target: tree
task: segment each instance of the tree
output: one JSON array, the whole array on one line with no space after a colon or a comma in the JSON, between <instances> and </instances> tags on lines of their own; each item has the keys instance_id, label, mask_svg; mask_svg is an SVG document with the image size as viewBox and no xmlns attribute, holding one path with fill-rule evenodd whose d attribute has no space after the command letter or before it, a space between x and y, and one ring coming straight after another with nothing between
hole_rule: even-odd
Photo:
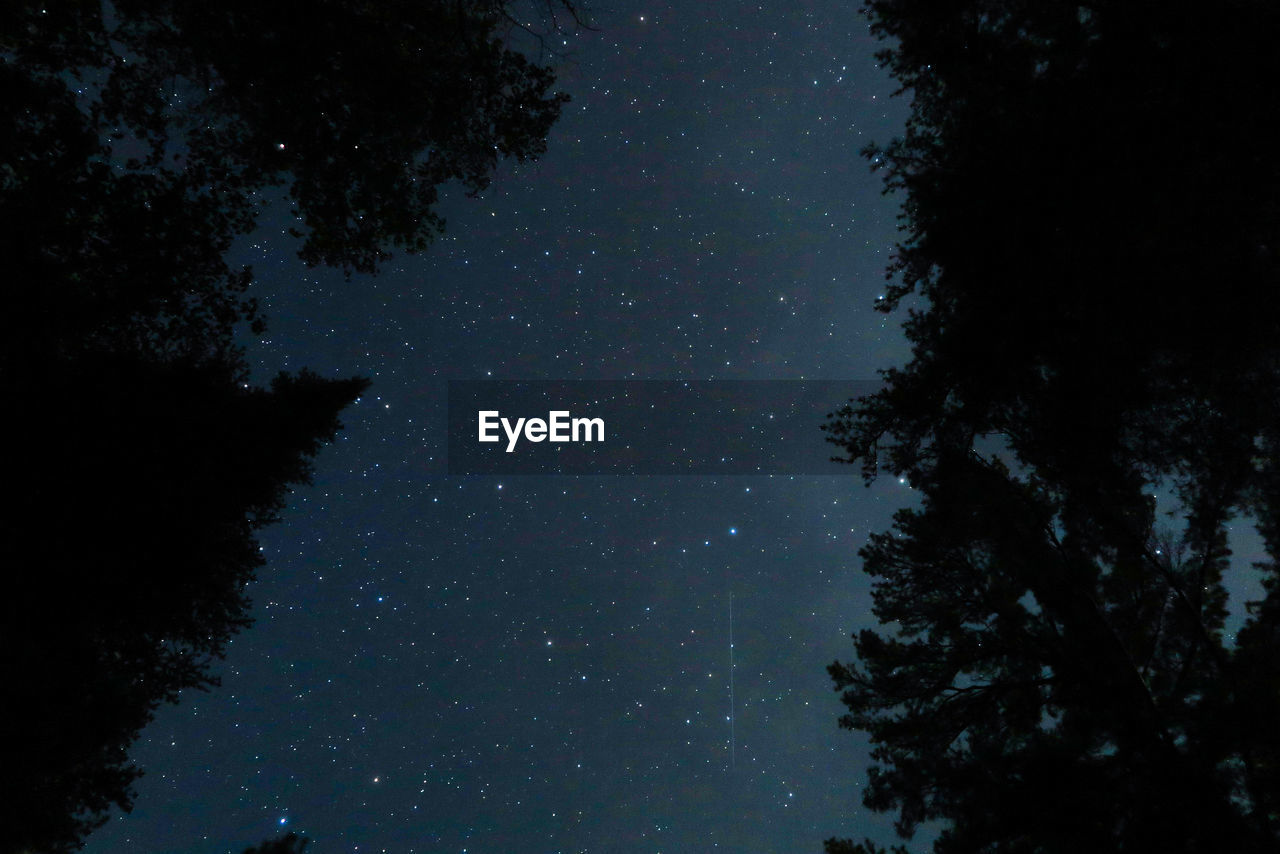
<instances>
[{"instance_id":1,"label":"tree","mask_svg":"<svg viewBox=\"0 0 1280 854\"><path fill-rule=\"evenodd\" d=\"M286 182L305 240L300 254L305 260L372 272L391 246L419 252L444 225L434 210L440 185L457 180L472 194L485 189L499 158L533 159L545 150L545 138L568 95L551 92L555 72L511 47L505 35L518 23L503 0L363 3L335 0L299 16L292 7L241 1L214 6L170 0L130 0L112 5L15 3L0 14L0 31L11 34L0 46L11 64L8 73L55 85L74 79L71 90L96 129L116 139L115 154L149 171L180 169L193 188L211 186L243 206L264 189ZM557 7L577 20L576 7L560 0L540 0L534 4L558 27Z\"/></svg>"},{"instance_id":2,"label":"tree","mask_svg":"<svg viewBox=\"0 0 1280 854\"><path fill-rule=\"evenodd\" d=\"M293 833L264 842L259 845L246 849L242 854L302 854L310 840Z\"/></svg>"},{"instance_id":3,"label":"tree","mask_svg":"<svg viewBox=\"0 0 1280 854\"><path fill-rule=\"evenodd\" d=\"M898 812L901 834L932 818L949 821L936 851L1272 850L1280 844L1280 779L1276 772L1277 669L1275 557L1260 567L1268 591L1234 639L1224 637L1230 565L1225 528L1238 514L1252 515L1272 557L1279 545L1275 456L1280 393L1276 247L1280 177L1264 137L1280 108L1258 90L1278 69L1268 43L1280 29L1280 17L1269 3L1241 2L1210 16L1182 4L969 2L958 4L873 0L865 8L878 35L895 40L880 56L914 100L904 138L866 152L904 199L903 232L882 311L921 296L904 326L914 351L907 367L886 371L884 389L832 415L828 437L871 477L885 467L920 491L922 508L898 513L894 533L874 537L860 553L876 582L875 614L896 630L855 637L859 662L829 667L849 711L841 725L869 731L876 748L867 805ZM1175 494L1182 512L1163 529L1151 501L1161 487Z\"/></svg>"},{"instance_id":4,"label":"tree","mask_svg":"<svg viewBox=\"0 0 1280 854\"><path fill-rule=\"evenodd\" d=\"M824 854L907 854L906 848L902 846L895 846L891 849L886 849L876 845L870 840L855 844L849 839L841 839L831 838L824 842Z\"/></svg>"},{"instance_id":5,"label":"tree","mask_svg":"<svg viewBox=\"0 0 1280 854\"><path fill-rule=\"evenodd\" d=\"M100 823L113 803L128 808L137 771L129 764L127 750L160 702L176 702L181 689L208 689L219 682L211 671L230 637L250 623L245 587L263 563L254 533L281 510L290 485L308 482L311 459L339 428L337 413L365 388L365 380L327 381L308 373L278 376L269 390L247 386L226 375L226 364L160 363L102 355L98 359L22 377L10 393L15 412L39 414L18 432L21 460L9 468L8 485L21 504L5 519L4 564L16 570L8 580L3 678L16 699L5 763L12 773L4 798L6 850L64 850Z\"/></svg>"},{"instance_id":6,"label":"tree","mask_svg":"<svg viewBox=\"0 0 1280 854\"><path fill-rule=\"evenodd\" d=\"M368 385L363 379L325 380L305 371L254 388L235 331L264 326L250 293L252 273L225 263L231 241L251 230L265 198L287 186L305 262L373 272L393 248L420 252L444 223L435 211L439 186L451 181L479 193L501 157L536 158L566 96L552 92L554 71L517 51L503 34L520 25L504 4L495 2L359 3L334 0L293 19L277 4L209 4L131 0L117 3L7 4L0 12L0 91L8 108L0 118L0 245L8 267L0 371L9 398L12 460L5 479L15 508L4 515L3 552L9 586L0 627L0 675L12 699L0 822L0 851L70 851L116 807L130 809L137 772L127 750L160 703L177 701L180 691L217 685L212 668L232 636L250 623L245 587L262 565L255 532L275 519L292 485L308 482L314 456L339 430L338 414ZM547 16L575 7L550 0L539 6Z\"/></svg>"},{"instance_id":7,"label":"tree","mask_svg":"<svg viewBox=\"0 0 1280 854\"><path fill-rule=\"evenodd\" d=\"M900 626L891 637L867 630L855 637L859 665L834 664L830 669L849 711L841 725L869 731L877 750L866 805L879 809L898 808L900 833L934 817L951 820L936 851L1265 850L1272 831L1266 804L1275 792L1275 779L1266 779L1247 719L1279 711L1271 699L1263 709L1240 690L1255 691L1223 637L1225 544L1175 550L1159 536L1154 508L1129 523L1150 533L1145 541L1091 532L1066 514L1061 492L1036 477L1017 478L999 461L973 453L941 459L923 484L923 508L899 512L895 533L877 535L862 552L866 570L876 577L875 614Z\"/></svg>"}]
</instances>

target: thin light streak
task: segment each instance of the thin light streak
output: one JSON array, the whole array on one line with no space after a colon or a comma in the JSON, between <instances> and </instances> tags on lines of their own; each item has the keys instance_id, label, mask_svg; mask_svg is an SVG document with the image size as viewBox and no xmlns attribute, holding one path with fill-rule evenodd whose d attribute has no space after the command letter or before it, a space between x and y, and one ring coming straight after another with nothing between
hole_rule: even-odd
<instances>
[{"instance_id":1,"label":"thin light streak","mask_svg":"<svg viewBox=\"0 0 1280 854\"><path fill-rule=\"evenodd\" d=\"M736 768L735 707L734 688L734 652L733 629L733 599L731 590L729 596L729 652L730 674L730 713L729 717L730 727L731 768Z\"/></svg>"}]
</instances>

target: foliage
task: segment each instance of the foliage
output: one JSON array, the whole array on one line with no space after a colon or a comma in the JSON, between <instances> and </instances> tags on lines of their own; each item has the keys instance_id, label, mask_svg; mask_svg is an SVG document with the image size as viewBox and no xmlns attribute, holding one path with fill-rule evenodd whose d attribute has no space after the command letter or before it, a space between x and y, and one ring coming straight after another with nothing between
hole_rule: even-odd
<instances>
[{"instance_id":1,"label":"foliage","mask_svg":"<svg viewBox=\"0 0 1280 854\"><path fill-rule=\"evenodd\" d=\"M0 233L7 269L0 358L15 458L5 478L15 507L3 517L3 556L10 587L0 627L0 678L10 689L10 734L0 820L0 851L70 851L116 807L129 810L138 774L126 752L160 704L217 684L212 668L232 636L250 623L245 587L263 563L255 532L276 518L291 486L308 482L313 457L339 430L338 414L367 387L364 379L328 380L307 372L277 377L267 389L252 386L235 331L264 328L250 289L252 273L225 262L232 241L251 231L267 198L289 196L304 261L371 273L395 250L422 251L444 224L435 210L440 186L450 182L480 193L501 159L539 156L566 96L553 92L554 72L512 47L507 35L523 26L503 2L372 3L332 0L301 13L278 3L16 2L0 13ZM545 17L574 7L559 0L537 1Z\"/></svg>"},{"instance_id":2,"label":"foliage","mask_svg":"<svg viewBox=\"0 0 1280 854\"><path fill-rule=\"evenodd\" d=\"M72 90L96 127L115 138L115 157L150 172L181 171L190 186L238 194L242 204L261 191L285 182L305 240L300 254L307 261L372 272L386 256L387 245L420 252L445 223L434 210L440 185L455 180L473 194L485 189L500 158L531 159L545 151L545 138L568 96L551 92L555 72L509 47L505 35L515 23L502 0L367 3L333 0L299 15L294 7L241 0L213 5L172 0L125 0L119 3L9 4L0 16L0 32L11 34L1 45L11 67L40 82L75 80ZM545 0L544 13L551 17L559 6L575 14L571 4Z\"/></svg>"},{"instance_id":3,"label":"foliage","mask_svg":"<svg viewBox=\"0 0 1280 854\"><path fill-rule=\"evenodd\" d=\"M294 833L289 833L281 837L264 842L259 845L246 849L242 854L302 854L310 840L304 837L300 837Z\"/></svg>"},{"instance_id":4,"label":"foliage","mask_svg":"<svg viewBox=\"0 0 1280 854\"><path fill-rule=\"evenodd\" d=\"M1276 780L1268 775L1256 740L1278 709L1272 699L1254 698L1256 674L1236 659L1223 636L1225 543L1179 549L1160 537L1153 506L1109 535L1092 528L1100 516L1068 517L1061 493L1036 477L1016 478L996 459L973 453L942 458L921 488L923 507L899 512L894 533L875 536L862 553L867 571L877 578L874 614L899 626L892 636L864 630L855 639L859 665L834 663L830 670L849 710L841 726L867 730L876 746L867 806L900 810L898 828L905 834L928 818L952 820L936 851L1257 850L1267 836ZM1124 536L1145 529L1146 540Z\"/></svg>"},{"instance_id":5,"label":"foliage","mask_svg":"<svg viewBox=\"0 0 1280 854\"><path fill-rule=\"evenodd\" d=\"M94 359L38 366L12 382L8 393L21 422L13 433L22 455L9 469L8 486L20 503L5 517L4 564L21 570L11 574L3 634L5 650L3 677L16 698L6 762L14 777L4 799L6 846L61 850L101 822L112 803L129 808L136 769L128 763L127 750L160 702L176 702L180 690L218 685L211 671L231 636L250 623L245 588L263 562L254 532L282 510L289 485L309 482L310 460L339 427L337 413L365 388L365 380L329 381L307 373L279 376L267 390L236 383L224 363L159 362L99 353Z\"/></svg>"},{"instance_id":6,"label":"foliage","mask_svg":"<svg viewBox=\"0 0 1280 854\"><path fill-rule=\"evenodd\" d=\"M840 839L832 838L824 841L824 854L909 854L904 846L894 846L891 850L876 845L869 839L861 843L854 843L849 839Z\"/></svg>"},{"instance_id":7,"label":"foliage","mask_svg":"<svg viewBox=\"0 0 1280 854\"><path fill-rule=\"evenodd\" d=\"M1271 3L1237 2L1208 16L1184 4L871 1L866 5L875 32L894 41L881 57L914 100L905 136L866 154L887 170L887 187L903 195L903 235L882 310L922 297L904 325L914 353L908 366L887 371L883 390L833 414L828 437L870 477L886 467L918 489L923 506L898 513L894 532L874 537L860 554L875 584L875 614L893 629L855 637L859 662L829 668L849 710L841 725L870 732L875 748L867 805L897 812L904 836L930 818L949 821L936 851L1269 850L1279 843L1280 785L1276 761L1278 568L1272 557L1258 567L1268 591L1234 638L1224 635L1229 575L1249 571L1228 561L1227 526L1242 513L1253 516L1271 557L1280 546L1276 456L1280 418L1280 318L1275 309L1280 178L1264 129L1276 124L1280 105L1260 93L1279 61L1268 45L1280 29L1280 14ZM1182 514L1162 526L1151 496L1162 488L1176 496Z\"/></svg>"}]
</instances>

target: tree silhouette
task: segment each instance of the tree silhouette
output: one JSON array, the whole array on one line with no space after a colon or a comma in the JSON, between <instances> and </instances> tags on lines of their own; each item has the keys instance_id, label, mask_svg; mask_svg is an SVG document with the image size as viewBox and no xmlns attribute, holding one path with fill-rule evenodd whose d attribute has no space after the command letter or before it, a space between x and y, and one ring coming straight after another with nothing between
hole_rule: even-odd
<instances>
[{"instance_id":1,"label":"tree silhouette","mask_svg":"<svg viewBox=\"0 0 1280 854\"><path fill-rule=\"evenodd\" d=\"M861 843L855 843L849 839L841 839L831 838L824 842L824 854L907 854L907 849L902 846L894 846L891 850L876 845L869 839Z\"/></svg>"},{"instance_id":2,"label":"tree silhouette","mask_svg":"<svg viewBox=\"0 0 1280 854\"><path fill-rule=\"evenodd\" d=\"M472 194L485 189L500 158L530 159L545 151L545 136L568 96L551 92L555 72L510 47L505 34L517 25L504 2L494 0L364 3L341 0L300 16L290 7L240 0L215 6L166 0L128 0L107 9L90 3L52 9L34 1L9 4L0 16L0 30L9 35L0 47L14 63L6 72L63 89L69 75L75 80L70 90L94 127L113 138L116 158L146 171L181 171L193 188L213 187L226 206L234 195L240 215L252 210L255 193L285 183L305 240L300 254L305 260L372 272L391 246L419 252L444 225L435 209L440 185L456 180ZM574 5L560 0L538 0L546 18L561 8L577 19Z\"/></svg>"},{"instance_id":3,"label":"tree silhouette","mask_svg":"<svg viewBox=\"0 0 1280 854\"><path fill-rule=\"evenodd\" d=\"M866 805L879 809L899 808L902 833L929 818L951 819L937 851L997 850L1264 850L1272 819L1264 806L1275 793L1252 739L1259 727L1245 720L1280 712L1272 700L1240 695L1258 688L1223 638L1225 543L1173 552L1159 535L1153 501L1144 517L1129 520L1129 531L1148 530L1146 541L1090 529L1100 516L1067 513L1061 492L1036 477L1017 478L997 460L972 453L942 458L923 484L923 508L899 512L895 533L875 536L863 552L866 570L877 578L875 614L900 626L892 637L865 630L855 638L860 665L836 664L830 668L849 711L841 725L869 731L877 750Z\"/></svg>"},{"instance_id":4,"label":"tree silhouette","mask_svg":"<svg viewBox=\"0 0 1280 854\"><path fill-rule=\"evenodd\" d=\"M14 567L4 627L4 677L18 698L6 763L18 779L6 784L6 846L62 849L101 822L110 804L130 805L129 785L139 773L129 765L126 751L160 702L176 702L180 690L217 685L210 671L232 634L249 624L245 586L263 563L253 531L276 518L290 485L309 481L309 460L338 428L337 413L360 393L365 380L327 381L307 373L278 376L269 390L245 386L225 374L226 364L157 363L104 357L29 379L14 395L15 411L40 413L19 433L23 459L10 469L9 487L22 504L6 517L5 566Z\"/></svg>"},{"instance_id":5,"label":"tree silhouette","mask_svg":"<svg viewBox=\"0 0 1280 854\"><path fill-rule=\"evenodd\" d=\"M1242 513L1254 517L1270 556L1278 547L1276 455L1280 393L1276 246L1280 178L1265 135L1280 107L1259 89L1279 69L1268 43L1280 30L1280 13L1267 3L1242 2L1209 16L1183 4L974 2L950 4L867 2L874 31L896 41L880 57L914 98L905 137L867 152L902 196L904 233L881 309L891 311L913 295L924 299L904 325L914 353L909 365L886 372L884 389L833 415L828 437L871 478L883 467L908 480L924 499L920 509L898 513L894 532L874 537L860 553L875 584L875 614L896 630L855 637L859 662L829 668L849 710L841 725L868 731L876 747L866 805L898 812L904 836L926 819L948 820L935 851L1275 850L1280 814L1274 723L1278 713L1276 561L1258 566L1268 591L1233 639L1224 634L1230 572L1227 525ZM1162 527L1151 496L1162 488L1175 495L1181 512Z\"/></svg>"},{"instance_id":6,"label":"tree silhouette","mask_svg":"<svg viewBox=\"0 0 1280 854\"><path fill-rule=\"evenodd\" d=\"M302 854L309 843L309 840L294 833L289 833L284 836L269 840L244 850L243 854Z\"/></svg>"},{"instance_id":7,"label":"tree silhouette","mask_svg":"<svg viewBox=\"0 0 1280 854\"><path fill-rule=\"evenodd\" d=\"M0 205L0 247L6 259L6 310L0 314L0 375L6 387L13 457L5 478L14 508L3 516L3 553L9 587L0 624L0 678L8 689L9 734L0 811L0 852L75 850L113 807L130 809L137 772L126 751L160 703L176 701L181 690L217 685L212 669L231 636L250 623L245 587L262 563L255 532L275 519L292 485L308 482L313 456L340 428L337 414L366 388L366 380L326 380L304 371L255 388L234 335L240 327L264 327L249 289L253 274L225 263L231 242L252 229L265 198L288 194L305 262L373 272L391 249L421 251L444 224L434 210L440 185L455 181L472 194L484 189L500 157L536 158L566 96L552 92L554 72L512 48L503 34L519 25L502 2L330 3L293 17L277 4L201 4L128 0L110 5L9 3L0 14ZM544 14L575 7L547 0Z\"/></svg>"}]
</instances>

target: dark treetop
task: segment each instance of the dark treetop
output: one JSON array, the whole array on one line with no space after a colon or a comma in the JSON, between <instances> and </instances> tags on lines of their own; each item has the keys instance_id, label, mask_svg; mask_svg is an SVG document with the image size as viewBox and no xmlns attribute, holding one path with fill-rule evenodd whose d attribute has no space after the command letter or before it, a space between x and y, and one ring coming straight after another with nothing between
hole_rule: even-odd
<instances>
[{"instance_id":1,"label":"dark treetop","mask_svg":"<svg viewBox=\"0 0 1280 854\"><path fill-rule=\"evenodd\" d=\"M860 662L829 668L849 710L842 725L868 731L876 747L866 805L898 812L903 834L930 818L949 821L935 851L1272 850L1280 843L1280 757L1274 724L1280 712L1277 564L1280 316L1276 311L1280 177L1272 151L1280 104L1265 90L1280 70L1272 44L1280 28L1274 4L1241 1L1212 12L1188 3L972 3L870 2L872 27L895 42L881 56L915 100L905 136L868 153L904 197L901 242L883 309L923 297L904 325L914 353L907 366L887 372L885 390L832 417L829 437L870 475L887 468L920 490L924 503L863 549L866 570L877 579L876 615L896 629L855 635ZM1232 575L1260 571L1267 591L1233 637L1224 631ZM1230 563L1226 526L1241 514L1255 521L1269 557L1254 570ZM1178 504L1171 519L1156 510L1160 493Z\"/></svg>"},{"instance_id":2,"label":"dark treetop","mask_svg":"<svg viewBox=\"0 0 1280 854\"><path fill-rule=\"evenodd\" d=\"M264 200L286 186L305 262L371 272L392 248L420 251L444 225L434 209L439 185L453 180L478 193L501 158L536 158L566 96L551 92L552 70L509 48L504 34L516 26L501 3L329 3L297 16L279 4L158 2L6 4L0 18L0 245L8 266L0 370L11 405L16 460L6 481L16 508L4 516L4 559L10 586L0 630L10 721L0 851L62 851L77 847L113 806L129 809L136 772L125 753L160 702L175 702L181 689L214 686L209 667L249 619L244 587L263 563L254 533L281 510L290 486L309 481L312 458L339 428L338 413L367 387L364 379L328 380L306 371L278 376L267 389L249 386L247 361L232 339L241 323L262 330L255 302L245 296L252 274L224 260L234 238L250 231Z\"/></svg>"}]
</instances>

